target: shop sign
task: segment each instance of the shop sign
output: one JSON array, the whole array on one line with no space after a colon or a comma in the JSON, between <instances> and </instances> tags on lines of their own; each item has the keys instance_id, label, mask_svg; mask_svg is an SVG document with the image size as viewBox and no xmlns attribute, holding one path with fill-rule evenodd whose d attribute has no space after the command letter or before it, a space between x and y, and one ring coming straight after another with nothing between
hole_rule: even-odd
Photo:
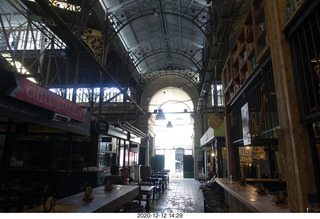
<instances>
[{"instance_id":1,"label":"shop sign","mask_svg":"<svg viewBox=\"0 0 320 219\"><path fill-rule=\"evenodd\" d=\"M207 147L205 146L201 148L203 152L204 151L209 152L213 149L212 148L211 146Z\"/></svg>"},{"instance_id":2,"label":"shop sign","mask_svg":"<svg viewBox=\"0 0 320 219\"><path fill-rule=\"evenodd\" d=\"M87 109L81 107L59 96L48 90L41 87L27 79L26 79L15 74L17 86L10 94L10 96L18 99L49 110L60 113L76 120L83 122L85 122L85 116Z\"/></svg>"},{"instance_id":3,"label":"shop sign","mask_svg":"<svg viewBox=\"0 0 320 219\"><path fill-rule=\"evenodd\" d=\"M95 129L97 133L102 134L102 135L107 134L107 133L109 129L109 124L107 120L105 119L101 119L103 118L96 120L95 124L94 125L94 129Z\"/></svg>"}]
</instances>

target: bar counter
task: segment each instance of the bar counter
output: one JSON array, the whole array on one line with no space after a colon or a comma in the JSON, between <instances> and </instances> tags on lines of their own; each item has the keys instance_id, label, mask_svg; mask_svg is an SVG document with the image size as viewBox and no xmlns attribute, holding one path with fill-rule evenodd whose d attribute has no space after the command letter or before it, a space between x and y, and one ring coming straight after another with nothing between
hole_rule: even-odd
<instances>
[{"instance_id":1,"label":"bar counter","mask_svg":"<svg viewBox=\"0 0 320 219\"><path fill-rule=\"evenodd\" d=\"M259 194L256 192L256 188L250 185L242 186L239 181L231 181L226 178L216 178L215 181L226 191L230 194L229 199L230 203L230 212L245 212L252 211L250 212L275 213L289 213L290 209L288 204L276 204L271 200L275 197L270 194ZM239 204L245 206L246 209L239 207Z\"/></svg>"},{"instance_id":2,"label":"bar counter","mask_svg":"<svg viewBox=\"0 0 320 219\"><path fill-rule=\"evenodd\" d=\"M92 189L92 193L95 198L91 201L83 201L84 192L80 193L58 200L57 201L53 211L50 212L58 212L65 213L69 212L74 213L80 213L103 212L114 212L128 202L139 195L139 186L112 185L115 187L110 191L105 191L103 186ZM29 212L33 213L38 212L44 212L43 206L37 208L31 209Z\"/></svg>"}]
</instances>

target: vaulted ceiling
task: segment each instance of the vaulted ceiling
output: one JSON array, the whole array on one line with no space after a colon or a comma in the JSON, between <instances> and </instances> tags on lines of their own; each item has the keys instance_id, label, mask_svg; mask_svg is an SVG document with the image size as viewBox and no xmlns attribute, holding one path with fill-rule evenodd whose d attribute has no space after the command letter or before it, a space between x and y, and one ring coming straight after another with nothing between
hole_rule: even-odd
<instances>
[{"instance_id":1,"label":"vaulted ceiling","mask_svg":"<svg viewBox=\"0 0 320 219\"><path fill-rule=\"evenodd\" d=\"M56 61L61 64L52 65L53 71L57 73L47 80L52 83L47 86L62 85L66 78L58 72L65 72L69 68L78 73L68 75L69 84L76 81L80 84L92 83L90 84L112 83L121 88L126 87L134 80L136 85L142 89L152 81L168 75L176 75L187 79L199 92L199 98L198 111L201 107L205 91L212 82L216 68L222 65L223 55L228 49L242 22L250 1L242 0L85 0L1 0L2 30L12 31L27 20L40 28L46 28L48 32L53 31L66 45L66 53L71 58L69 67L62 65L63 57L56 55ZM30 67L34 59L24 60ZM39 71L36 67L33 67L35 73ZM218 74L217 81L221 80Z\"/></svg>"}]
</instances>

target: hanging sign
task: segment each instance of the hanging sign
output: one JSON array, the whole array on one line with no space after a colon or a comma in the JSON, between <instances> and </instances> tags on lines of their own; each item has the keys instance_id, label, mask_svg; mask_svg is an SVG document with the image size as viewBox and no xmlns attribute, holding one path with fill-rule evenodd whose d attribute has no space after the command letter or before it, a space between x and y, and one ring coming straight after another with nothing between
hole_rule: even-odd
<instances>
[{"instance_id":1,"label":"hanging sign","mask_svg":"<svg viewBox=\"0 0 320 219\"><path fill-rule=\"evenodd\" d=\"M109 124L107 120L105 119L101 119L103 118L96 120L95 124L94 125L94 129L95 129L97 133L104 135L108 132L109 128Z\"/></svg>"},{"instance_id":2,"label":"hanging sign","mask_svg":"<svg viewBox=\"0 0 320 219\"><path fill-rule=\"evenodd\" d=\"M65 99L50 91L45 89L29 80L19 76L15 74L16 83L16 87L10 94L10 96L18 99L22 101L27 102L32 104L52 111L57 112L79 121L85 122L85 115L88 110L70 101Z\"/></svg>"}]
</instances>

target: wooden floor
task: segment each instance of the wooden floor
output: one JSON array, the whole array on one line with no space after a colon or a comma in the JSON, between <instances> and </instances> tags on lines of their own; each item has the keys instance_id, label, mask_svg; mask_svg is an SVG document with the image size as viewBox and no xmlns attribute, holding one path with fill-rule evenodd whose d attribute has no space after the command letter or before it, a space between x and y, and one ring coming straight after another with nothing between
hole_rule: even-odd
<instances>
[{"instance_id":1,"label":"wooden floor","mask_svg":"<svg viewBox=\"0 0 320 219\"><path fill-rule=\"evenodd\" d=\"M158 213L204 213L204 202L203 195L201 190L199 190L200 184L198 180L192 179L174 179L170 178L170 182L168 187L160 197L157 201L151 202L150 212L153 213L157 212Z\"/></svg>"}]
</instances>

